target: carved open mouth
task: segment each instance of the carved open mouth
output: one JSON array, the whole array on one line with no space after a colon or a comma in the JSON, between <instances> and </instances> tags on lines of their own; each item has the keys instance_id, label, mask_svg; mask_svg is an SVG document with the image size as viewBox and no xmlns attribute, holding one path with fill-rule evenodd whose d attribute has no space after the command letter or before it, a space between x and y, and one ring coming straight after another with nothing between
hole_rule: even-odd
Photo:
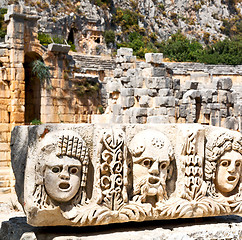
<instances>
[{"instance_id":1,"label":"carved open mouth","mask_svg":"<svg viewBox=\"0 0 242 240\"><path fill-rule=\"evenodd\" d=\"M71 187L69 183L63 182L59 184L59 188L63 191L68 191L70 188Z\"/></svg>"},{"instance_id":2,"label":"carved open mouth","mask_svg":"<svg viewBox=\"0 0 242 240\"><path fill-rule=\"evenodd\" d=\"M159 178L154 176L150 176L148 179L148 183L151 185L153 185L153 187L157 186L157 188L160 184L160 179Z\"/></svg>"},{"instance_id":3,"label":"carved open mouth","mask_svg":"<svg viewBox=\"0 0 242 240\"><path fill-rule=\"evenodd\" d=\"M229 182L234 182L236 179L236 177L234 176L229 176L228 179Z\"/></svg>"}]
</instances>

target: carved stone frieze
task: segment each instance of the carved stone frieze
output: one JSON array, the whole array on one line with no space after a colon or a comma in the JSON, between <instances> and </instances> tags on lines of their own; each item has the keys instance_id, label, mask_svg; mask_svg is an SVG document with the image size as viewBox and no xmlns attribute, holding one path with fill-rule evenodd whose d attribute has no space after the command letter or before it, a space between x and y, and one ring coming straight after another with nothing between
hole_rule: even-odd
<instances>
[{"instance_id":1,"label":"carved stone frieze","mask_svg":"<svg viewBox=\"0 0 242 240\"><path fill-rule=\"evenodd\" d=\"M82 226L106 224L120 222L211 216L233 214L242 214L242 186L241 182L242 160L242 134L222 128L192 124L118 125L93 125L89 124L67 125L44 125L33 127L16 127L12 133L12 163L16 178L16 189L19 199L25 210L29 224L37 226L66 225Z\"/></svg>"}]
</instances>

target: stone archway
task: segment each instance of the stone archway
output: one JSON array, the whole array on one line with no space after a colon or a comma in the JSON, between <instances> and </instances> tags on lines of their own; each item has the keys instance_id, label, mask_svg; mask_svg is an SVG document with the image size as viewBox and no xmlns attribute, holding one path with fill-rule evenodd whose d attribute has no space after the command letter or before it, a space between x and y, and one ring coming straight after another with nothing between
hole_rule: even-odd
<instances>
[{"instance_id":1,"label":"stone archway","mask_svg":"<svg viewBox=\"0 0 242 240\"><path fill-rule=\"evenodd\" d=\"M34 120L40 120L41 97L41 85L40 81L32 72L33 66L33 62L36 60L41 60L42 62L42 57L38 54L35 52L29 52L25 54L24 62L25 76L25 123L28 124L32 122Z\"/></svg>"}]
</instances>

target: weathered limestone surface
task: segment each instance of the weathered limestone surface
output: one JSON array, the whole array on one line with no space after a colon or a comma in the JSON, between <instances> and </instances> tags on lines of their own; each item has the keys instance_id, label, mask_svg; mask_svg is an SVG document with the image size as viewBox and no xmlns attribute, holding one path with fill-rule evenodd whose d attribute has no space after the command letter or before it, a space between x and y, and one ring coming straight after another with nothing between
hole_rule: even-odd
<instances>
[{"instance_id":1,"label":"weathered limestone surface","mask_svg":"<svg viewBox=\"0 0 242 240\"><path fill-rule=\"evenodd\" d=\"M113 125L95 124L61 124L53 125L47 124L39 126L25 126L15 127L12 133L11 143L12 151L12 164L16 179L16 190L19 200L27 214L27 222L34 226L55 226L62 225L79 226L102 225L122 222L201 217L242 214L241 180L242 148L242 137L241 133L222 128L192 124L117 124Z\"/></svg>"},{"instance_id":2,"label":"weathered limestone surface","mask_svg":"<svg viewBox=\"0 0 242 240\"><path fill-rule=\"evenodd\" d=\"M59 44L53 43L48 45L48 50L51 51L55 52L68 53L70 49L70 46L69 45Z\"/></svg>"}]
</instances>

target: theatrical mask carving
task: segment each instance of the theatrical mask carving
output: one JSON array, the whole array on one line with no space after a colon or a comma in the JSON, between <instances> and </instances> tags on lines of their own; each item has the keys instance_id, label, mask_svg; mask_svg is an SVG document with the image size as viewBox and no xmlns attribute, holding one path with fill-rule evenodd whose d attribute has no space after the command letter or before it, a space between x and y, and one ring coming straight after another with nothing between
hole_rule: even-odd
<instances>
[{"instance_id":1,"label":"theatrical mask carving","mask_svg":"<svg viewBox=\"0 0 242 240\"><path fill-rule=\"evenodd\" d=\"M215 185L217 189L221 192L229 193L230 192L234 190L238 183L240 179L242 156L241 154L233 150L228 151L230 152L225 152L221 157L218 162L217 167L215 181Z\"/></svg>"},{"instance_id":2,"label":"theatrical mask carving","mask_svg":"<svg viewBox=\"0 0 242 240\"><path fill-rule=\"evenodd\" d=\"M214 141L207 144L206 152L205 173L206 180L210 180L210 186L209 193L212 195L217 195L217 193L221 193L225 196L229 196L238 192L240 187L241 182L242 158L242 139L240 134L234 133L235 134L222 133L215 137Z\"/></svg>"},{"instance_id":3,"label":"theatrical mask carving","mask_svg":"<svg viewBox=\"0 0 242 240\"><path fill-rule=\"evenodd\" d=\"M131 141L129 147L132 156L133 164L133 200L143 202L149 202L154 205L156 202L160 202L167 199L166 184L166 180L170 178L172 174L172 169L171 162L173 159L173 151L170 142L166 136L162 133L158 131L154 130L145 130L135 135Z\"/></svg>"},{"instance_id":4,"label":"theatrical mask carving","mask_svg":"<svg viewBox=\"0 0 242 240\"><path fill-rule=\"evenodd\" d=\"M47 194L54 200L61 202L67 202L73 198L77 193L79 189L80 185L81 171L81 163L79 160L66 156L61 156L57 157L55 154L51 154L46 164L44 176L44 184Z\"/></svg>"},{"instance_id":5,"label":"theatrical mask carving","mask_svg":"<svg viewBox=\"0 0 242 240\"><path fill-rule=\"evenodd\" d=\"M85 202L86 198L86 185L88 165L89 157L85 142L83 141L81 137L74 133L71 135L65 135L59 136L59 139L50 135L44 139L41 148L40 159L38 163L37 170L42 176L38 176L36 188L34 194L36 198L36 202L40 208L50 206L65 204L81 204Z\"/></svg>"}]
</instances>

